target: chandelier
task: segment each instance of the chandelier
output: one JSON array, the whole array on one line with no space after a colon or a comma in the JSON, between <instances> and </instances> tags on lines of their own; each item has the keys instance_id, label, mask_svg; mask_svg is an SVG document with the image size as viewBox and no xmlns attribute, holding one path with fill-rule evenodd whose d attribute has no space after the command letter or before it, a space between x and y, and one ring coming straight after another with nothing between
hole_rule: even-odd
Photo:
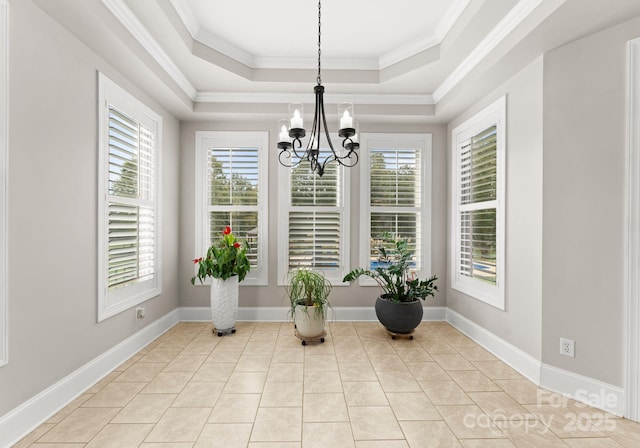
<instances>
[{"instance_id":1,"label":"chandelier","mask_svg":"<svg viewBox=\"0 0 640 448\"><path fill-rule=\"evenodd\" d=\"M285 167L295 167L306 161L310 162L310 169L317 172L318 176L322 177L327 164L334 161L343 166L352 167L358 163L358 155L356 151L359 147L358 138L358 123L354 121L353 108L353 103L338 103L338 115L340 119L339 137L343 139L341 148L335 149L331 140L326 121L323 96L324 92L321 77L321 1L318 1L318 61L317 84L314 88L315 96L315 106L313 123L306 148L302 152L302 140L306 134L304 127L303 104L299 103L293 103L289 105L289 119L278 120L278 142L277 147L281 150L279 154L279 162ZM321 160L321 149L320 140L323 133L325 136L331 153Z\"/></svg>"}]
</instances>

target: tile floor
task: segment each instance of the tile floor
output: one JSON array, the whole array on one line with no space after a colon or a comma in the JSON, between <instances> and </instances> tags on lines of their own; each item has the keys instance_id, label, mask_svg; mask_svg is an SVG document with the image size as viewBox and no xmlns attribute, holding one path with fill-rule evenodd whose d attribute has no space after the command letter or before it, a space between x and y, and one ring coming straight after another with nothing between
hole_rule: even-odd
<instances>
[{"instance_id":1,"label":"tile floor","mask_svg":"<svg viewBox=\"0 0 640 448\"><path fill-rule=\"evenodd\" d=\"M218 338L207 323L180 323L149 345L17 444L18 448L97 448L236 448L394 448L461 447L467 448L546 447L640 447L640 426L540 389L446 323L422 323L412 341L405 339L391 340L378 323L331 323L325 344L301 345L290 323L237 323L238 333Z\"/></svg>"}]
</instances>

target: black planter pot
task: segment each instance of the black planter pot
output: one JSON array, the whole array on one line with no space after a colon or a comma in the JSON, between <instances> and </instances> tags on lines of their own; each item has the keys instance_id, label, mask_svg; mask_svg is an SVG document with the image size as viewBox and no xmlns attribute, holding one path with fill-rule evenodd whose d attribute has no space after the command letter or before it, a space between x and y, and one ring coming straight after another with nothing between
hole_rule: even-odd
<instances>
[{"instance_id":1,"label":"black planter pot","mask_svg":"<svg viewBox=\"0 0 640 448\"><path fill-rule=\"evenodd\" d=\"M375 308L376 314L379 320L387 330L393 333L404 334L411 333L421 322L423 315L423 307L421 301L407 302L392 302L380 296L376 299Z\"/></svg>"}]
</instances>

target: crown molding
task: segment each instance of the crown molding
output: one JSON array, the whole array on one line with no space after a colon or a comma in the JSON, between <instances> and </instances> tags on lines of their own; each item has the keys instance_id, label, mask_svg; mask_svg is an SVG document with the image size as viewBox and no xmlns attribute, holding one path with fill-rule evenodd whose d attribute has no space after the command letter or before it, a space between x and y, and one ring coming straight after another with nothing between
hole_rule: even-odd
<instances>
[{"instance_id":1,"label":"crown molding","mask_svg":"<svg viewBox=\"0 0 640 448\"><path fill-rule=\"evenodd\" d=\"M435 105L456 86L513 31L543 3L562 4L565 0L520 0L433 92L427 95L386 95L382 94L360 95L327 95L327 99L339 101L338 98L363 104ZM166 72L177 85L196 103L287 103L301 100L312 95L302 94L241 92L199 92L187 78L125 3L125 0L100 0ZM191 10L185 0L168 0L195 41L214 49L240 63L245 65L248 70L299 69L315 68L315 58L257 58L201 28L196 17ZM383 55L378 61L374 58L359 60L354 68L354 60L336 59L325 61L324 66L336 70L380 70L439 44L455 24L469 4L471 0L455 0L438 24L433 35Z\"/></svg>"},{"instance_id":2,"label":"crown molding","mask_svg":"<svg viewBox=\"0 0 640 448\"><path fill-rule=\"evenodd\" d=\"M203 28L195 15L185 0L169 0L181 20L193 39L253 69L304 69L315 68L316 58L305 58L261 57L248 52ZM434 33L400 47L376 58L358 59L331 59L323 60L323 66L330 69L349 70L380 70L412 57L441 43L444 38L463 12L470 0L454 0L436 26Z\"/></svg>"},{"instance_id":3,"label":"crown molding","mask_svg":"<svg viewBox=\"0 0 640 448\"><path fill-rule=\"evenodd\" d=\"M107 8L133 36L151 56L166 72L181 89L193 100L196 98L197 93L196 89L173 61L162 48L145 27L128 7L123 0L100 0Z\"/></svg>"},{"instance_id":4,"label":"crown molding","mask_svg":"<svg viewBox=\"0 0 640 448\"><path fill-rule=\"evenodd\" d=\"M273 93L267 92L263 93L251 92L198 92L194 102L199 103L234 103L287 104L296 102L309 103L314 103L314 95L309 93ZM353 102L357 104L378 105L435 105L431 94L417 95L386 94L325 94L325 103Z\"/></svg>"},{"instance_id":5,"label":"crown molding","mask_svg":"<svg viewBox=\"0 0 640 448\"><path fill-rule=\"evenodd\" d=\"M254 62L255 66L251 68L264 69L304 69L317 70L317 57L294 58L284 57L255 57ZM349 58L322 58L322 68L330 70L380 70L380 65L377 58L348 59Z\"/></svg>"},{"instance_id":6,"label":"crown molding","mask_svg":"<svg viewBox=\"0 0 640 448\"><path fill-rule=\"evenodd\" d=\"M450 6L436 26L433 34L440 44L441 43L467 7L471 0L457 0L452 2Z\"/></svg>"},{"instance_id":7,"label":"crown molding","mask_svg":"<svg viewBox=\"0 0 640 448\"><path fill-rule=\"evenodd\" d=\"M228 42L205 29L199 28L193 39L208 47L225 55L251 68L256 68L256 60L255 56Z\"/></svg>"},{"instance_id":8,"label":"crown molding","mask_svg":"<svg viewBox=\"0 0 640 448\"><path fill-rule=\"evenodd\" d=\"M168 0L178 15L183 24L190 34L193 39L200 29L200 24L197 18L191 9L188 5L185 0Z\"/></svg>"},{"instance_id":9,"label":"crown molding","mask_svg":"<svg viewBox=\"0 0 640 448\"><path fill-rule=\"evenodd\" d=\"M403 46L397 49L391 51L381 56L378 60L378 66L377 68L381 70L392 65L410 58L421 52L440 44L440 40L437 39L435 35L431 35Z\"/></svg>"},{"instance_id":10,"label":"crown molding","mask_svg":"<svg viewBox=\"0 0 640 448\"><path fill-rule=\"evenodd\" d=\"M520 0L487 35L462 62L443 82L433 93L433 97L436 104L457 85L492 51L541 4L547 0ZM557 1L564 2L564 0L558 0Z\"/></svg>"}]
</instances>

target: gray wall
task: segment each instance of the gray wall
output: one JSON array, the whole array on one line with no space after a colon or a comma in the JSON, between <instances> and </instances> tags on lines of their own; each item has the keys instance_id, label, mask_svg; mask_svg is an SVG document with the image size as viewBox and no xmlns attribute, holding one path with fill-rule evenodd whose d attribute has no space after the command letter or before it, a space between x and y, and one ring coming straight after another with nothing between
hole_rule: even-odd
<instances>
[{"instance_id":1,"label":"gray wall","mask_svg":"<svg viewBox=\"0 0 640 448\"><path fill-rule=\"evenodd\" d=\"M178 306L177 270L179 123L43 12L29 1L12 1L10 11L10 59L9 222L9 364L0 368L0 411L2 415L66 376L126 338ZM102 71L162 115L164 126L162 221L163 263L163 295L144 303L147 313L145 320L136 323L133 309L97 324L97 222L97 70Z\"/></svg>"},{"instance_id":2,"label":"gray wall","mask_svg":"<svg viewBox=\"0 0 640 448\"><path fill-rule=\"evenodd\" d=\"M181 123L181 176L183 180L180 195L180 272L179 276L181 307L209 307L209 287L192 286L189 280L194 275L190 260L194 257L195 239L194 207L195 185L195 132L208 130L241 131L270 130L269 183L269 286L240 286L240 307L275 307L288 306L284 288L277 286L277 225L277 204L279 199L277 193L277 159L275 135L276 120L243 123L225 122L197 122ZM426 306L445 306L446 252L446 185L447 181L446 160L446 138L444 125L416 125L412 126L384 125L369 128L363 127L361 132L431 133L433 137L432 184L433 191L432 210L432 252L431 256L432 270L440 279L439 284L442 291L434 300L427 300ZM359 287L356 282L349 287L335 287L332 292L331 302L339 317L340 307L372 307L378 291L376 287ZM351 169L351 184L348 188L351 192L351 267L358 266L359 248L359 165Z\"/></svg>"},{"instance_id":3,"label":"gray wall","mask_svg":"<svg viewBox=\"0 0 640 448\"><path fill-rule=\"evenodd\" d=\"M540 360L541 352L541 326L542 236L542 104L543 66L542 59L538 58L509 80L448 124L449 140L452 129L503 95L507 95L506 136L506 268L505 312L452 289L450 279L447 277L447 306L457 312L534 357Z\"/></svg>"},{"instance_id":4,"label":"gray wall","mask_svg":"<svg viewBox=\"0 0 640 448\"><path fill-rule=\"evenodd\" d=\"M623 386L624 368L624 323L625 309L623 287L625 206L626 42L640 35L640 17L631 21L561 47L544 56L544 144L543 297L542 358L543 362L618 386ZM576 341L576 358L559 356L559 337L567 337Z\"/></svg>"}]
</instances>

